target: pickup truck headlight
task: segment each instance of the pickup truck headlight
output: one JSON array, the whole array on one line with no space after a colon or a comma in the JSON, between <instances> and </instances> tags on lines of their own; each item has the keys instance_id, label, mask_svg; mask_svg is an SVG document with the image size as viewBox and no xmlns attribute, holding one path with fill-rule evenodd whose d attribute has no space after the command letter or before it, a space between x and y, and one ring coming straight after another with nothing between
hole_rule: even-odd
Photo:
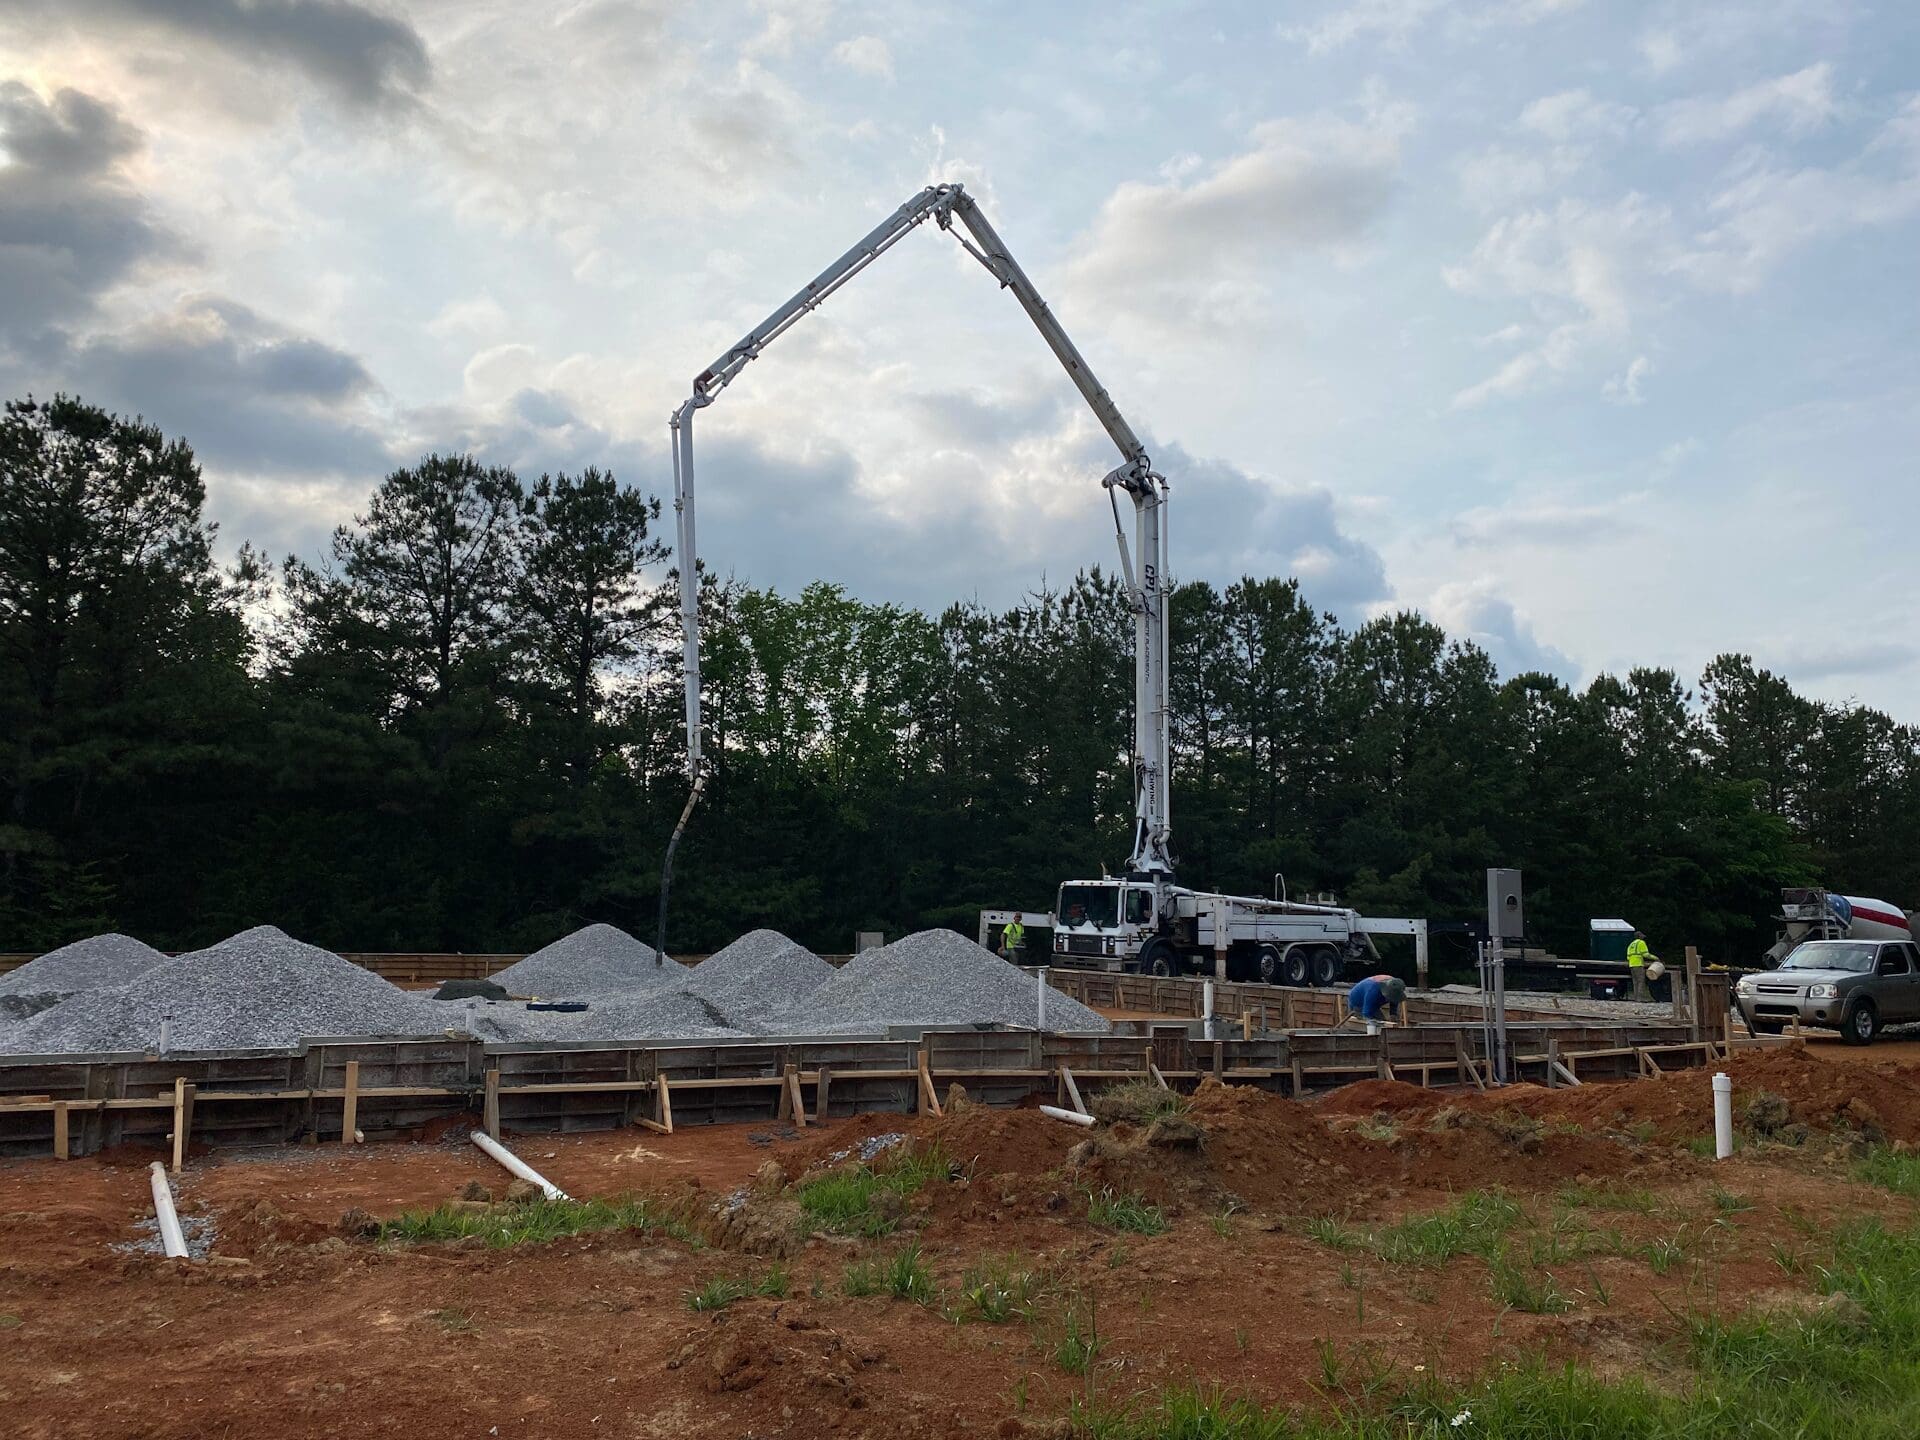
<instances>
[{"instance_id":1,"label":"pickup truck headlight","mask_svg":"<svg viewBox=\"0 0 1920 1440\"><path fill-rule=\"evenodd\" d=\"M1807 993L1810 999L1828 999L1833 998L1838 994L1836 985L1828 983L1810 985Z\"/></svg>"},{"instance_id":2,"label":"pickup truck headlight","mask_svg":"<svg viewBox=\"0 0 1920 1440\"><path fill-rule=\"evenodd\" d=\"M1736 993L1742 996L1749 996L1755 993L1755 984L1752 977L1741 977L1736 983Z\"/></svg>"}]
</instances>

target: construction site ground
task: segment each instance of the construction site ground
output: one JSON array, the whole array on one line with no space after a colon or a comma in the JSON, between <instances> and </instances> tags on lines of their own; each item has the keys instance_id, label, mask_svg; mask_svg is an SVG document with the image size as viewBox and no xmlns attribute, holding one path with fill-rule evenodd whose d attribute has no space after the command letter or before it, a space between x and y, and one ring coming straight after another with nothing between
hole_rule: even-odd
<instances>
[{"instance_id":1,"label":"construction site ground","mask_svg":"<svg viewBox=\"0 0 1920 1440\"><path fill-rule=\"evenodd\" d=\"M1068 1435L1074 1406L1116 1407L1191 1385L1313 1411L1370 1406L1414 1384L1468 1384L1508 1361L1567 1361L1666 1388L1684 1384L1689 1316L1816 1312L1821 1237L1861 1215L1911 1225L1912 1203L1861 1178L1861 1156L1920 1143L1920 1068L1818 1042L1733 1057L1742 1152L1715 1164L1707 1072L1575 1089L1452 1094L1373 1080L1306 1102L1207 1083L1181 1116L1073 1128L1038 1113L950 1102L944 1117L870 1114L797 1130L768 1124L506 1139L573 1197L649 1196L658 1224L494 1247L481 1238L419 1244L366 1236L367 1222L504 1189L507 1176L456 1131L419 1142L197 1154L176 1182L183 1216L211 1225L208 1258L175 1262L123 1249L149 1211L145 1149L78 1159L0 1161L0 1402L10 1435L24 1437L558 1436L713 1437ZM939 1156L936 1173L835 1233L799 1204L804 1181L857 1165L863 1141L883 1169L898 1155ZM1439 1258L1394 1244L1395 1223L1444 1211L1492 1238ZM700 1311L690 1302L725 1281L766 1292ZM916 1250L925 1274L896 1299L888 1285ZM468 1211L510 1217L513 1206L476 1198Z\"/></svg>"}]
</instances>

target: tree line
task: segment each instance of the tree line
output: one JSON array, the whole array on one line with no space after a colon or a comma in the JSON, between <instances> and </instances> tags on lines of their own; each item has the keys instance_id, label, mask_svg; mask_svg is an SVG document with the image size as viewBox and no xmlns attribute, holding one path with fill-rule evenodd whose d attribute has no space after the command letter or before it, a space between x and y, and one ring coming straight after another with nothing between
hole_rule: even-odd
<instances>
[{"instance_id":1,"label":"tree line","mask_svg":"<svg viewBox=\"0 0 1920 1440\"><path fill-rule=\"evenodd\" d=\"M0 797L0 949L37 950L113 927L179 949L266 921L336 950L522 950L595 919L651 936L663 846L685 797L677 621L658 501L596 469L529 480L463 455L431 455L385 477L322 554L273 564L246 545L222 568L188 443L65 396L8 403L0 430ZM1813 701L1743 655L1717 657L1692 687L1664 668L1600 676L1578 691L1543 673L1501 677L1487 655L1407 610L1349 628L1310 604L1292 579L1247 576L1222 587L1192 579L1173 591L1173 809L1182 880L1248 894L1332 892L1366 912L1463 920L1480 914L1487 865L1524 868L1532 930L1560 953L1581 954L1589 917L1624 915L1664 947L1699 944L1711 958L1750 958L1772 939L1768 917L1782 885L1819 882L1908 904L1920 894L1920 732L1870 708ZM983 904L1048 909L1055 885L1124 859L1131 815L1131 622L1119 583L1096 567L1001 610L964 602L932 615L814 583L795 596L703 575L709 792L677 859L670 944L694 954L768 924L822 950L846 950L856 929L970 928Z\"/></svg>"}]
</instances>

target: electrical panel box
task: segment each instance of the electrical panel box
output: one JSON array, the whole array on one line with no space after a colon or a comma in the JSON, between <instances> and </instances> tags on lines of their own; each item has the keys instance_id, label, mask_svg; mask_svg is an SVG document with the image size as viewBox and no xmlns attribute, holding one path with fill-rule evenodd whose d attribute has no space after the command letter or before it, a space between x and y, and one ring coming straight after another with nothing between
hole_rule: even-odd
<instances>
[{"instance_id":1,"label":"electrical panel box","mask_svg":"<svg viewBox=\"0 0 1920 1440\"><path fill-rule=\"evenodd\" d=\"M1521 940L1525 934L1521 871L1517 869L1491 868L1487 870L1487 906L1489 938L1494 941Z\"/></svg>"}]
</instances>

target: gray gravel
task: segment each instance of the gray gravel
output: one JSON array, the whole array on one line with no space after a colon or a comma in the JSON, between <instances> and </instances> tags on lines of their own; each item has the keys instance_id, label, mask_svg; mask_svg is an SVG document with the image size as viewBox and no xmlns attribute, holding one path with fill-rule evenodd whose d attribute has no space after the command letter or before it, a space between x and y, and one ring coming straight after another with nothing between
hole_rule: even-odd
<instances>
[{"instance_id":1,"label":"gray gravel","mask_svg":"<svg viewBox=\"0 0 1920 1440\"><path fill-rule=\"evenodd\" d=\"M591 997L586 1011L530 1011L524 1003L469 1000L431 1003L434 1011L444 1017L435 1028L460 1028L485 1041L516 1042L553 1041L587 1042L668 1038L693 1040L740 1037L748 1032L733 1026L707 1002L678 988Z\"/></svg>"},{"instance_id":2,"label":"gray gravel","mask_svg":"<svg viewBox=\"0 0 1920 1440\"><path fill-rule=\"evenodd\" d=\"M834 967L781 933L768 929L755 929L692 968L683 990L708 1002L733 1026L758 1028L780 1011L798 1005L835 976Z\"/></svg>"},{"instance_id":3,"label":"gray gravel","mask_svg":"<svg viewBox=\"0 0 1920 1440\"><path fill-rule=\"evenodd\" d=\"M285 1047L310 1038L345 1036L416 1036L438 1033L446 1024L436 1007L332 953L297 941L275 928L264 925L151 969L124 986L81 992L0 1035L0 1043L16 1054L51 1054L157 1049L162 1017L170 1017L169 1050Z\"/></svg>"},{"instance_id":4,"label":"gray gravel","mask_svg":"<svg viewBox=\"0 0 1920 1440\"><path fill-rule=\"evenodd\" d=\"M134 938L116 933L110 933L75 942L47 953L0 977L0 995L66 994L127 983L155 965L167 963L166 955Z\"/></svg>"},{"instance_id":5,"label":"gray gravel","mask_svg":"<svg viewBox=\"0 0 1920 1440\"><path fill-rule=\"evenodd\" d=\"M654 949L614 926L595 923L574 932L489 977L514 995L547 998L572 998L652 989L685 981L689 969L668 957L656 967Z\"/></svg>"},{"instance_id":6,"label":"gray gravel","mask_svg":"<svg viewBox=\"0 0 1920 1440\"><path fill-rule=\"evenodd\" d=\"M873 1033L891 1026L935 1026L996 1022L1032 1028L1038 1019L1036 982L1015 967L950 929L923 931L855 957L802 1002L775 1013L765 1024L766 1033L787 1035ZM1051 990L1045 1004L1047 1030L1107 1033L1110 1024L1090 1008Z\"/></svg>"}]
</instances>

